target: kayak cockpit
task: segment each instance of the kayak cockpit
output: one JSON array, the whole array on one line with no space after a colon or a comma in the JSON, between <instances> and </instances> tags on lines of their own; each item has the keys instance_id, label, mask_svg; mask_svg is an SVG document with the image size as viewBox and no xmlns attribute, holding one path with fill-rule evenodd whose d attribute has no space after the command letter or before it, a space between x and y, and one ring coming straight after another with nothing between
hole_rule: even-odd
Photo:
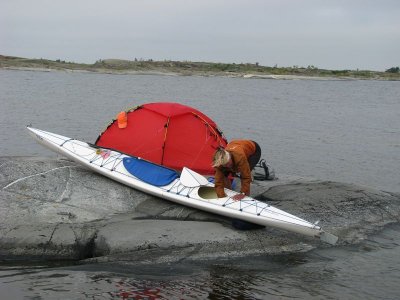
<instances>
[{"instance_id":1,"label":"kayak cockpit","mask_svg":"<svg viewBox=\"0 0 400 300\"><path fill-rule=\"evenodd\" d=\"M216 193L215 188L210 186L201 186L200 188L199 186L198 193L199 197L203 198L204 199L218 199L218 197Z\"/></svg>"}]
</instances>

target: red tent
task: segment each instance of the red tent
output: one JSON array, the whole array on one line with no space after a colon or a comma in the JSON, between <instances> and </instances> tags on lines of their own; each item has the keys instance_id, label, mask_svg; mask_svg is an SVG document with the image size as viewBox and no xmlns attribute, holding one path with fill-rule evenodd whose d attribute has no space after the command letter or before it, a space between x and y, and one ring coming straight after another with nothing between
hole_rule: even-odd
<instances>
[{"instance_id":1,"label":"red tent","mask_svg":"<svg viewBox=\"0 0 400 300\"><path fill-rule=\"evenodd\" d=\"M126 112L122 112L118 116L98 138L96 142L98 146L110 148L160 164L180 171L185 166L199 173L206 175L215 173L211 165L213 153L220 146L225 147L227 143L226 139L213 121L201 112L188 106L175 103L151 103L138 106Z\"/></svg>"}]
</instances>

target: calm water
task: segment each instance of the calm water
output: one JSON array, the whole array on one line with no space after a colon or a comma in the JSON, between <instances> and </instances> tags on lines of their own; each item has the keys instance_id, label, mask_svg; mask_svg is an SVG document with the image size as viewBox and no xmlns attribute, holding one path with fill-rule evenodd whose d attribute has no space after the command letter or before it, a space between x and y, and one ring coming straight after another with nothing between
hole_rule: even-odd
<instances>
[{"instance_id":1,"label":"calm water","mask_svg":"<svg viewBox=\"0 0 400 300\"><path fill-rule=\"evenodd\" d=\"M144 103L166 101L182 103L196 108L208 115L218 124L228 139L245 138L256 140L262 147L263 155L276 169L279 174L298 175L363 184L387 191L400 192L400 82L356 81L296 81L193 77L139 76L93 74L30 72L0 70L0 118L1 134L0 155L54 155L49 151L34 142L26 132L25 125L31 124L36 127L76 138L94 142L99 134L119 111Z\"/></svg>"},{"instance_id":2,"label":"calm water","mask_svg":"<svg viewBox=\"0 0 400 300\"><path fill-rule=\"evenodd\" d=\"M37 155L48 156L53 154L35 143L26 133L25 124L88 141L95 141L98 135L119 111L143 103L163 101L177 102L195 107L211 117L224 132L228 139L245 138L257 140L263 150L263 155L276 170L277 174L298 175L361 184L392 192L400 192L400 82L356 81L299 81L190 77L146 76L10 71L0 70L0 120L1 132L0 155ZM396 225L356 247L347 247L319 250L309 254L271 258L262 257L236 261L220 261L203 264L185 264L140 268L119 265L69 266L41 266L3 265L0 269L0 298L65 299L108 299L128 297L150 299L160 298L209 299L287 299L293 298L310 299L398 299L400 295L398 284L400 275L400 226Z\"/></svg>"}]
</instances>

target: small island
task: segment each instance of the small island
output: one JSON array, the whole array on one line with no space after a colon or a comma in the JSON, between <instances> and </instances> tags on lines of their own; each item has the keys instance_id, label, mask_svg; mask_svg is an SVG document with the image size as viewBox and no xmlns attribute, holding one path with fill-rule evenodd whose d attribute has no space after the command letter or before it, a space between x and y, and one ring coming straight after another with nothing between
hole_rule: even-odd
<instances>
[{"instance_id":1,"label":"small island","mask_svg":"<svg viewBox=\"0 0 400 300\"><path fill-rule=\"evenodd\" d=\"M172 61L168 60L160 61L137 59L132 60L110 59L101 59L92 64L68 62L59 59L55 60L43 59L34 59L0 55L0 69L43 71L91 72L114 74L154 74L158 75L197 76L220 76L250 78L273 79L317 79L322 80L326 79L349 80L353 79L378 80L400 80L400 72L399 67L392 67L384 71L354 70L332 70L320 69L314 66L301 67L297 66L288 67L268 66L263 66L258 63L224 63L202 62L180 61Z\"/></svg>"}]
</instances>

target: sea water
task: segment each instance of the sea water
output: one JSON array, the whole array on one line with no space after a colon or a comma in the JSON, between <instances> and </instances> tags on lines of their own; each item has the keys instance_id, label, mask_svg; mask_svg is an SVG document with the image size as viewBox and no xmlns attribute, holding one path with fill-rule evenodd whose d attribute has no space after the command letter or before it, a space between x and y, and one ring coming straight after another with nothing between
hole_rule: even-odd
<instances>
[{"instance_id":1,"label":"sea water","mask_svg":"<svg viewBox=\"0 0 400 300\"><path fill-rule=\"evenodd\" d=\"M272 80L190 76L120 75L67 72L43 72L0 70L0 121L1 131L0 156L50 156L55 155L34 142L27 133L25 126L29 125L93 143L119 111L150 102L176 102L194 107L213 119L228 139L243 138L255 140L260 144L264 157L274 168L277 174L293 175L365 185L381 190L400 193L400 82L390 81L328 80ZM309 299L398 299L400 295L399 283L400 275L400 225L394 225L359 245L316 250L310 253L272 257L258 257L233 260L228 259L203 263L185 263L144 267L114 264L76 265L55 264L51 265L1 264L0 269L0 299L86 299L113 299L117 298L148 299L282 299L292 298Z\"/></svg>"}]
</instances>

